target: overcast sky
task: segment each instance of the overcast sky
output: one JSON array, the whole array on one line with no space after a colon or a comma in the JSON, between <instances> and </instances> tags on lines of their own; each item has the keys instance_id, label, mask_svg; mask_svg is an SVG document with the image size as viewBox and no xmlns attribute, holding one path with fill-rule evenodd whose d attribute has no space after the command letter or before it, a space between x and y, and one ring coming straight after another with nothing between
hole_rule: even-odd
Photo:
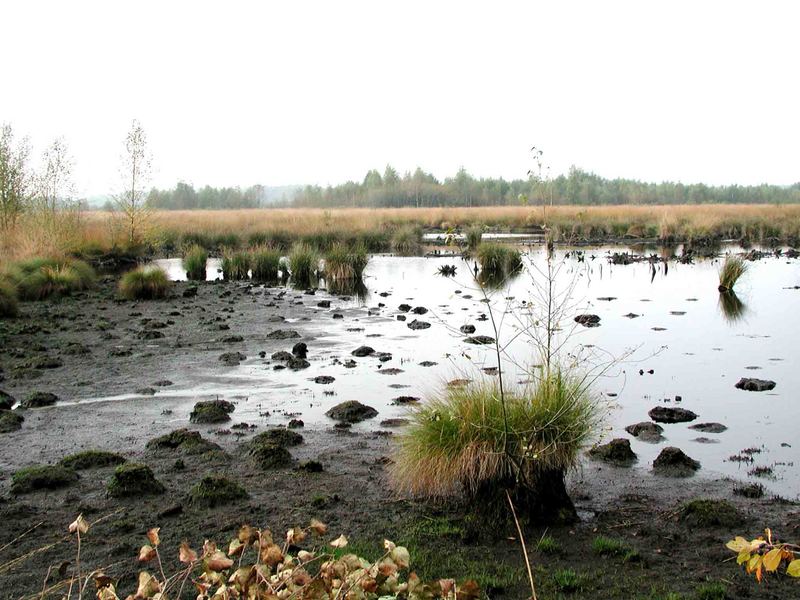
<instances>
[{"instance_id":1,"label":"overcast sky","mask_svg":"<svg viewBox=\"0 0 800 600\"><path fill-rule=\"evenodd\" d=\"M2 0L0 119L30 137L37 154L55 136L65 136L76 162L75 177L81 194L100 194L116 188L122 141L133 117L140 120L148 135L155 171L152 184L169 188L180 179L199 185L333 183L362 178L369 168L391 164L401 172L420 166L443 178L463 166L476 176L524 177L531 165L530 146L543 148L555 174L574 164L608 177L714 183L789 183L800 181L800 2L675 1L425 2L402 1L242 2Z\"/></svg>"}]
</instances>

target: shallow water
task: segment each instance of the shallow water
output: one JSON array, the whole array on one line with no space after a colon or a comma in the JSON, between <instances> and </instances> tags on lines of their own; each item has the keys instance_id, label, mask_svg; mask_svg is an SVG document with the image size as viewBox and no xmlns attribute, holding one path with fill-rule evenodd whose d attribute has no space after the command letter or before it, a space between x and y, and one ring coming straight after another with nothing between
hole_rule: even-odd
<instances>
[{"instance_id":1,"label":"shallow water","mask_svg":"<svg viewBox=\"0 0 800 600\"><path fill-rule=\"evenodd\" d=\"M584 263L557 250L553 263L562 265L557 279L560 289L574 282L569 319L563 322L564 332L572 332L564 348L595 356L580 364L589 369L607 361L609 355L623 360L595 382L595 389L609 409L606 437L627 437L640 458L636 468L646 470L661 448L674 444L702 463L702 473L714 472L759 482L784 496L797 497L800 487L798 427L800 423L800 376L795 359L799 327L800 261L772 257L749 263L749 271L736 287L743 314L726 315L717 292L719 260L699 260L689 266L672 261L666 270L661 263L654 272L649 262L614 266L605 259L611 248L586 249ZM270 422L284 423L287 413L297 413L311 428L330 424L323 412L335 403L352 398L376 407L380 417L355 427L367 431L377 429L377 420L404 415L406 408L390 404L400 394L423 397L436 392L448 380L458 377L482 378L482 368L496 366L493 346L466 345L458 328L466 323L476 325L475 335L494 335L490 321L477 320L488 309L466 263L458 258L408 258L374 256L364 273L369 294L366 299L333 300L331 309L318 309L319 323L312 321L314 339L308 340L310 368L299 372L266 370L262 361L248 361L238 367L193 374L198 387L166 390L158 397L219 395L247 400L236 407L235 420L257 422L266 405L271 412ZM527 325L530 311L521 301L536 303L535 282L541 282L547 255L539 248L526 253L529 270L489 296L495 317L503 321L499 338L508 345L509 358L504 365L507 381L524 381L528 376L524 370L538 360L527 336L512 337ZM648 420L647 410L659 405L684 407L700 415L693 423L663 425L665 440L658 444L641 443L624 432L624 426ZM350 359L350 352L363 343L394 357L384 364L374 357L356 358L357 366L349 369L334 359ZM745 392L733 387L740 377L757 377L778 382L772 392ZM722 434L707 434L689 429L690 424L719 421L729 428ZM601 316L599 328L576 326L571 316L587 312ZM407 322L396 321L401 302L430 309L426 315L407 314ZM760 448L752 465L726 459L746 448ZM747 474L755 466L773 466L774 479L755 478ZM182 277L179 260L158 261L177 279ZM458 273L451 279L435 274L442 264L456 264ZM406 324L416 318L431 323L431 328L413 332ZM320 374L335 376L333 384L323 386L309 380ZM329 298L323 291L303 298L308 302ZM217 277L217 263L209 262L209 278ZM390 367L403 370L395 375L384 374ZM436 366L420 367L422 361L436 361ZM344 320L332 320L333 312L344 314ZM281 347L290 350L294 340L286 340ZM713 443L697 443L696 438L709 438Z\"/></svg>"}]
</instances>

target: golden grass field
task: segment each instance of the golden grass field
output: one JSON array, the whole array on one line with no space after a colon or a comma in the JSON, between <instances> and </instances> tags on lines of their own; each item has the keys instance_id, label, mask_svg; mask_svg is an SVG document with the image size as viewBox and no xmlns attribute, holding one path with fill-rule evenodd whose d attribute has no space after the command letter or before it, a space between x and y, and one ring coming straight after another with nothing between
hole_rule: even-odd
<instances>
[{"instance_id":1,"label":"golden grass field","mask_svg":"<svg viewBox=\"0 0 800 600\"><path fill-rule=\"evenodd\" d=\"M746 239L755 243L774 238L793 244L800 236L800 205L746 205L561 206L547 207L479 207L371 209L367 208L317 209L298 208L189 211L152 211L146 219L151 247L170 239L174 245L186 234L198 234L212 238L216 236L236 236L244 246L254 234L279 235L285 240L305 239L312 242L323 235L330 239L368 235L390 239L392 232L402 227L449 229L477 224L500 229L520 228L547 224L556 240L609 240L631 237L679 241L710 237L720 239ZM86 247L106 250L119 245L121 237L112 213L94 211L84 213L80 223L64 227L43 228L39 223L23 224L16 231L7 233L0 247L0 256L7 260L36 255L74 252Z\"/></svg>"}]
</instances>

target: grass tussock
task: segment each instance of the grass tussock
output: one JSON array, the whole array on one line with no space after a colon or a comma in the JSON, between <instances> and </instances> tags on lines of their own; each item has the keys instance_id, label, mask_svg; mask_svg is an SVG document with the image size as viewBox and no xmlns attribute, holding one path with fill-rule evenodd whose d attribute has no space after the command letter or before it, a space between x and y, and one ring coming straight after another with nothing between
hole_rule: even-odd
<instances>
[{"instance_id":1,"label":"grass tussock","mask_svg":"<svg viewBox=\"0 0 800 600\"><path fill-rule=\"evenodd\" d=\"M470 226L465 233L465 242L467 249L470 253L474 253L478 248L481 245L483 233L483 228L480 226Z\"/></svg>"},{"instance_id":2,"label":"grass tussock","mask_svg":"<svg viewBox=\"0 0 800 600\"><path fill-rule=\"evenodd\" d=\"M315 250L307 244L296 244L292 249L289 255L289 268L291 276L295 283L308 284L312 283L319 269L319 256Z\"/></svg>"},{"instance_id":3,"label":"grass tussock","mask_svg":"<svg viewBox=\"0 0 800 600\"><path fill-rule=\"evenodd\" d=\"M485 278L500 278L512 275L520 271L522 264L522 260L521 255L518 249L512 246L498 243L481 243L477 250L477 257L482 273Z\"/></svg>"},{"instance_id":4,"label":"grass tussock","mask_svg":"<svg viewBox=\"0 0 800 600\"><path fill-rule=\"evenodd\" d=\"M249 253L244 251L228 251L224 253L221 266L223 274L225 280L234 281L245 280L249 278L250 274L250 262L251 257Z\"/></svg>"},{"instance_id":5,"label":"grass tussock","mask_svg":"<svg viewBox=\"0 0 800 600\"><path fill-rule=\"evenodd\" d=\"M280 263L282 255L280 251L269 246L257 246L251 250L250 263L253 279L259 281L276 281L279 277Z\"/></svg>"},{"instance_id":6,"label":"grass tussock","mask_svg":"<svg viewBox=\"0 0 800 600\"><path fill-rule=\"evenodd\" d=\"M725 259L719 273L719 292L731 292L737 282L747 271L747 265L741 257L729 255Z\"/></svg>"},{"instance_id":7,"label":"grass tussock","mask_svg":"<svg viewBox=\"0 0 800 600\"><path fill-rule=\"evenodd\" d=\"M172 285L166 272L161 268L150 266L142 266L126 273L121 278L118 288L119 293L121 297L130 300L144 300L161 299L166 297Z\"/></svg>"},{"instance_id":8,"label":"grass tussock","mask_svg":"<svg viewBox=\"0 0 800 600\"><path fill-rule=\"evenodd\" d=\"M96 279L94 271L87 263L79 260L63 258L46 258L38 257L11 264L5 274L6 280L15 286L18 297L24 300L41 300L53 297L62 297L92 287Z\"/></svg>"},{"instance_id":9,"label":"grass tussock","mask_svg":"<svg viewBox=\"0 0 800 600\"><path fill-rule=\"evenodd\" d=\"M349 247L342 244L337 244L328 252L325 258L325 272L326 278L334 280L352 280L361 279L364 271L368 263L369 259L366 249L362 246Z\"/></svg>"},{"instance_id":10,"label":"grass tussock","mask_svg":"<svg viewBox=\"0 0 800 600\"><path fill-rule=\"evenodd\" d=\"M185 253L182 262L183 267L187 274L188 280L195 280L204 281L206 278L206 268L208 257L207 251L201 246L195 244L189 247Z\"/></svg>"},{"instance_id":11,"label":"grass tussock","mask_svg":"<svg viewBox=\"0 0 800 600\"><path fill-rule=\"evenodd\" d=\"M411 413L411 422L400 437L390 472L395 488L420 497L443 498L465 492L474 496L481 488L512 479L518 469L526 481L533 483L545 472L564 472L576 466L581 449L589 440L601 421L598 406L580 379L558 370L529 387L505 391L505 406L509 434L505 436L504 406L496 383L475 383L460 387L450 387L441 395L430 400Z\"/></svg>"},{"instance_id":12,"label":"grass tussock","mask_svg":"<svg viewBox=\"0 0 800 600\"><path fill-rule=\"evenodd\" d=\"M394 233L391 239L391 246L394 253L401 256L415 256L422 254L422 245L420 241L420 237L418 232L414 227L408 226L403 226Z\"/></svg>"},{"instance_id":13,"label":"grass tussock","mask_svg":"<svg viewBox=\"0 0 800 600\"><path fill-rule=\"evenodd\" d=\"M16 289L12 283L1 278L0 279L0 318L16 317L18 313L18 299Z\"/></svg>"}]
</instances>

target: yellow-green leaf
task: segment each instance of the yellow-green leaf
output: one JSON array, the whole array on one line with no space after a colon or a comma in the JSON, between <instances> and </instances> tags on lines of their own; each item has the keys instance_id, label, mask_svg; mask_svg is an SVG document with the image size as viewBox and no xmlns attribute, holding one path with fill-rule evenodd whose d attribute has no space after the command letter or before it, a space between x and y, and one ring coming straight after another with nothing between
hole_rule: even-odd
<instances>
[{"instance_id":1,"label":"yellow-green leaf","mask_svg":"<svg viewBox=\"0 0 800 600\"><path fill-rule=\"evenodd\" d=\"M749 561L751 556L751 555L747 550L743 550L745 551L740 552L737 558L737 564L740 565Z\"/></svg>"},{"instance_id":2,"label":"yellow-green leaf","mask_svg":"<svg viewBox=\"0 0 800 600\"><path fill-rule=\"evenodd\" d=\"M787 570L787 574L793 577L800 577L800 559L796 559L789 563Z\"/></svg>"},{"instance_id":3,"label":"yellow-green leaf","mask_svg":"<svg viewBox=\"0 0 800 600\"><path fill-rule=\"evenodd\" d=\"M727 548L737 553L740 553L747 549L749 549L750 545L743 537L738 536L733 540L729 541L726 545Z\"/></svg>"},{"instance_id":4,"label":"yellow-green leaf","mask_svg":"<svg viewBox=\"0 0 800 600\"><path fill-rule=\"evenodd\" d=\"M762 556L757 554L752 556L748 562L747 568L748 572L752 572L760 567L762 563Z\"/></svg>"},{"instance_id":5,"label":"yellow-green leaf","mask_svg":"<svg viewBox=\"0 0 800 600\"><path fill-rule=\"evenodd\" d=\"M781 550L778 548L774 548L768 552L763 558L764 569L765 568L767 572L772 572L776 571L781 561Z\"/></svg>"}]
</instances>

